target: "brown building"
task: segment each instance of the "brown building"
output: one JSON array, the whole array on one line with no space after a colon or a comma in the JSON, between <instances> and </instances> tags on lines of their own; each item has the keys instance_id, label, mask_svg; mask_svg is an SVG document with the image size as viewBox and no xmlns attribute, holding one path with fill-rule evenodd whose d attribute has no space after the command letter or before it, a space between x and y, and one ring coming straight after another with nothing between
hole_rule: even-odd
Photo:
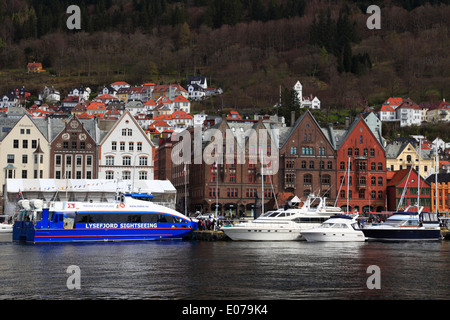
<instances>
[{"instance_id":1,"label":"brown building","mask_svg":"<svg viewBox=\"0 0 450 320\"><path fill-rule=\"evenodd\" d=\"M95 120L85 120L82 122L75 116L65 122L63 128L55 137L51 143L50 170L50 178L61 179L98 179L98 157L97 144L92 134L95 138L96 124ZM63 120L56 120L49 126L54 130L58 129L57 121L63 122ZM89 129L85 127L89 125Z\"/></svg>"},{"instance_id":2,"label":"brown building","mask_svg":"<svg viewBox=\"0 0 450 320\"><path fill-rule=\"evenodd\" d=\"M217 203L218 215L234 216L243 215L250 216L254 215L261 205L262 196L264 199L264 211L271 209L275 202L273 197L278 191L278 174L261 175L260 152L264 153L266 163L272 154L272 148L278 149L272 145L270 124L259 121L255 123L251 121L245 122L229 122L223 117L220 123L211 128L217 129L223 141L204 138L202 145L202 161L194 161L195 151L192 151L191 164L185 167L183 162L179 164L173 163L172 180L181 198L184 193L185 185L183 181L188 183L188 208L189 212L215 213ZM263 150L261 141L257 140L262 129L266 131L266 144ZM222 160L210 162L205 161L205 155L210 153ZM245 150L243 161L238 161L238 152ZM191 129L192 139L192 146L194 149L194 131ZM270 169L265 169L267 174ZM256 199L258 203L255 208ZM190 150L183 150L184 153Z\"/></svg>"},{"instance_id":3,"label":"brown building","mask_svg":"<svg viewBox=\"0 0 450 320\"><path fill-rule=\"evenodd\" d=\"M322 129L309 111L307 111L298 119L290 132L287 136L280 144L280 165L279 176L280 182L279 186L281 192L291 192L304 200L310 194L320 195L334 200L337 194L336 185L336 153L329 137L330 133L329 129Z\"/></svg>"}]
</instances>

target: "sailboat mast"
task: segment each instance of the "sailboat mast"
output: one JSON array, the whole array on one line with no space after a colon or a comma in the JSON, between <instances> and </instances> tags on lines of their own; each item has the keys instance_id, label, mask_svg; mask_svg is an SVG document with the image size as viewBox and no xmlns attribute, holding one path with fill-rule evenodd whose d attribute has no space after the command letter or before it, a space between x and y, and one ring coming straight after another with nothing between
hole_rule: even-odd
<instances>
[{"instance_id":1,"label":"sailboat mast","mask_svg":"<svg viewBox=\"0 0 450 320\"><path fill-rule=\"evenodd\" d=\"M348 159L348 164L347 169L348 173L347 182L347 213L349 213L349 188L350 172L350 156Z\"/></svg>"},{"instance_id":2,"label":"sailboat mast","mask_svg":"<svg viewBox=\"0 0 450 320\"><path fill-rule=\"evenodd\" d=\"M420 170L421 152L421 140L419 137L419 150L418 173L418 183L417 200L417 209L419 213L420 201Z\"/></svg>"},{"instance_id":3,"label":"sailboat mast","mask_svg":"<svg viewBox=\"0 0 450 320\"><path fill-rule=\"evenodd\" d=\"M438 166L437 164L438 160L437 147L437 143L436 141L435 150L435 212L437 215L438 211L438 184L437 186L438 180L438 175L437 177L438 170Z\"/></svg>"}]
</instances>

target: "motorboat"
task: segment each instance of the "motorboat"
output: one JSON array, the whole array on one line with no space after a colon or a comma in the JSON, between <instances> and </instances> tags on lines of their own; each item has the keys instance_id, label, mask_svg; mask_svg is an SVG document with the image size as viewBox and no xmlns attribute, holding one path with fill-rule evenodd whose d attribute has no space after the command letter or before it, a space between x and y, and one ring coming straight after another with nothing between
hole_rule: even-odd
<instances>
[{"instance_id":1,"label":"motorboat","mask_svg":"<svg viewBox=\"0 0 450 320\"><path fill-rule=\"evenodd\" d=\"M314 242L363 242L367 240L363 232L357 219L357 215L350 216L350 215L339 214L331 217L318 227L302 231L302 235L307 241Z\"/></svg>"},{"instance_id":2,"label":"motorboat","mask_svg":"<svg viewBox=\"0 0 450 320\"><path fill-rule=\"evenodd\" d=\"M13 225L9 223L7 223L8 218L10 218L10 216L8 215L0 215L0 219L4 219L2 220L4 221L0 222L0 233L12 233L13 227Z\"/></svg>"},{"instance_id":3,"label":"motorboat","mask_svg":"<svg viewBox=\"0 0 450 320\"><path fill-rule=\"evenodd\" d=\"M370 240L400 241L411 240L419 241L434 240L440 240L442 237L439 219L437 213L421 212L421 209L410 212L409 207L404 211L395 212L384 222L375 224L364 227L362 230L365 236Z\"/></svg>"},{"instance_id":4,"label":"motorboat","mask_svg":"<svg viewBox=\"0 0 450 320\"><path fill-rule=\"evenodd\" d=\"M152 195L131 193L127 194L118 192L113 202L83 202L57 201L48 203L39 199L19 201L20 212L13 226L13 241L22 241L35 243L46 242L112 241L171 239L182 239L190 235L197 227L197 223L175 210L151 202Z\"/></svg>"},{"instance_id":5,"label":"motorboat","mask_svg":"<svg viewBox=\"0 0 450 320\"><path fill-rule=\"evenodd\" d=\"M318 226L335 214L343 213L340 207L331 207L326 205L326 198L310 195L301 208L291 208L269 211L252 221L239 223L222 227L221 230L232 240L267 241L291 241L304 240L301 232ZM318 201L317 207L314 205Z\"/></svg>"}]
</instances>

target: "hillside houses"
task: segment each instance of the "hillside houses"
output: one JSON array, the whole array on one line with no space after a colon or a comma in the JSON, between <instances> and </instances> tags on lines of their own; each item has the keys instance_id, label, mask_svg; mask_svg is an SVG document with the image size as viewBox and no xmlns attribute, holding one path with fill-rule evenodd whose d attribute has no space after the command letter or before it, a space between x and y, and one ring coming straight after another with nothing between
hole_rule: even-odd
<instances>
[{"instance_id":1,"label":"hillside houses","mask_svg":"<svg viewBox=\"0 0 450 320\"><path fill-rule=\"evenodd\" d=\"M450 122L450 103L446 102L444 99L438 103L425 102L417 103L408 98L404 99L400 97L389 97L382 105L378 113L379 119L384 122L398 122L401 127L415 125L420 125L423 123Z\"/></svg>"}]
</instances>

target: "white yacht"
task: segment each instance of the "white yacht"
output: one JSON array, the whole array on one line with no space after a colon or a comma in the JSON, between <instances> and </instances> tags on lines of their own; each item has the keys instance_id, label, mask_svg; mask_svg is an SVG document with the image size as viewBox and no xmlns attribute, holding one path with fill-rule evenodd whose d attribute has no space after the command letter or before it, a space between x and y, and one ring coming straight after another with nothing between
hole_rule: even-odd
<instances>
[{"instance_id":1,"label":"white yacht","mask_svg":"<svg viewBox=\"0 0 450 320\"><path fill-rule=\"evenodd\" d=\"M275 211L269 211L251 222L239 223L235 225L221 227L221 229L231 240L276 241L286 241L305 240L302 236L302 231L313 228L318 226L326 220L332 215L342 213L342 210L338 207L331 207L326 205L326 198L315 196L309 196L301 208L280 209ZM313 205L318 202L317 206Z\"/></svg>"},{"instance_id":2,"label":"white yacht","mask_svg":"<svg viewBox=\"0 0 450 320\"><path fill-rule=\"evenodd\" d=\"M307 241L328 242L362 242L367 240L357 220L357 216L352 216L339 214L332 217L326 221L319 227L303 231L302 234Z\"/></svg>"}]
</instances>

